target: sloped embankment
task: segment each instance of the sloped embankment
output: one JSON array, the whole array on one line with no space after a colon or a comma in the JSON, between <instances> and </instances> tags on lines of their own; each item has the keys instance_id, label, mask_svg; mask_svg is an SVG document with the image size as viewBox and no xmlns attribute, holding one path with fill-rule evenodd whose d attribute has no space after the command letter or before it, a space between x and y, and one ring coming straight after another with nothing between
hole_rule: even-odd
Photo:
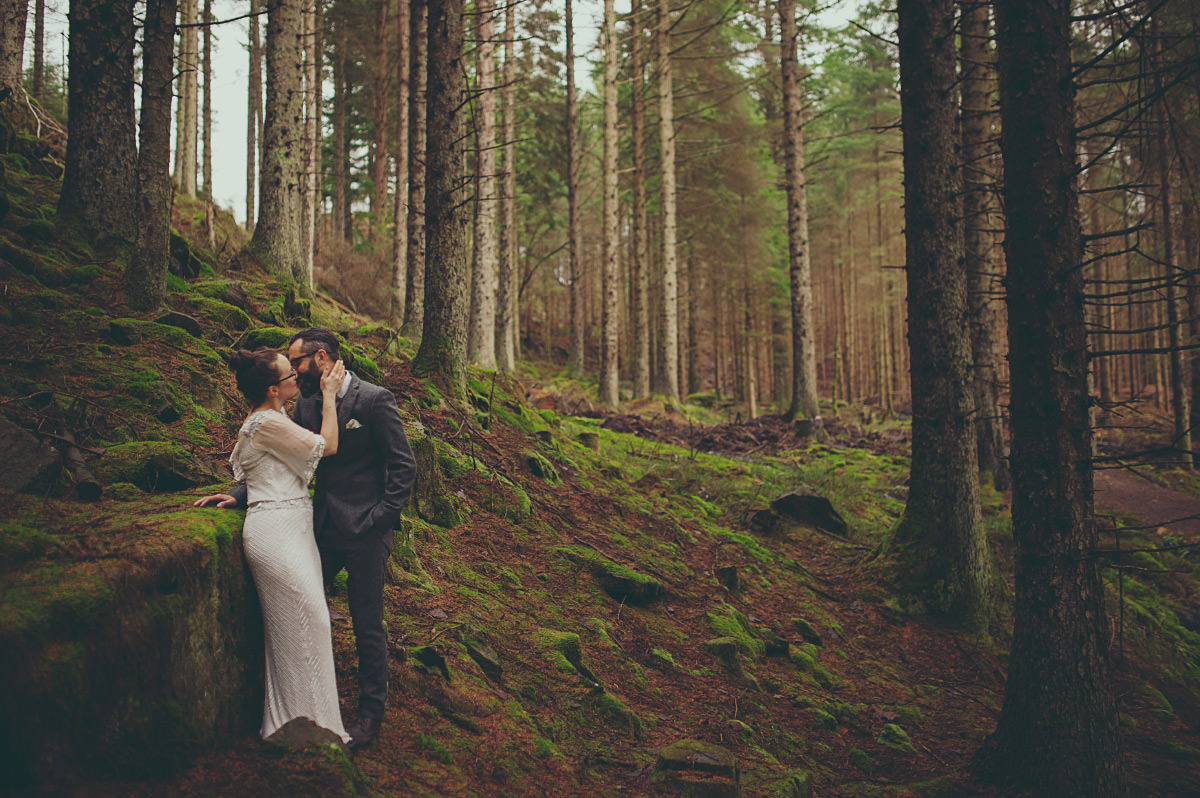
<instances>
[{"instance_id":1,"label":"sloped embankment","mask_svg":"<svg viewBox=\"0 0 1200 798\"><path fill-rule=\"evenodd\" d=\"M241 513L193 510L176 497L143 498L135 503L107 502L94 508L22 497L13 521L3 522L4 569L0 609L0 712L5 719L0 737L0 767L9 788L38 784L43 790L86 774L139 779L167 774L216 741L253 733L261 717L262 634L258 605L241 552ZM46 512L59 516L45 524Z\"/></svg>"}]
</instances>

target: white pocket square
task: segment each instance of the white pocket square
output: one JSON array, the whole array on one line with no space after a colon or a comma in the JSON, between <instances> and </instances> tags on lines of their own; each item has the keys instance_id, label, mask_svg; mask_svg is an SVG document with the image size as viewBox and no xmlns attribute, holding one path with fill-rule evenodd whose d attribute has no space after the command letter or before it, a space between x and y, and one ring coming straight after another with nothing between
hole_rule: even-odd
<instances>
[{"instance_id":1,"label":"white pocket square","mask_svg":"<svg viewBox=\"0 0 1200 798\"><path fill-rule=\"evenodd\" d=\"M351 418L345 425L345 429L350 430L358 429L362 427L362 424L356 419Z\"/></svg>"}]
</instances>

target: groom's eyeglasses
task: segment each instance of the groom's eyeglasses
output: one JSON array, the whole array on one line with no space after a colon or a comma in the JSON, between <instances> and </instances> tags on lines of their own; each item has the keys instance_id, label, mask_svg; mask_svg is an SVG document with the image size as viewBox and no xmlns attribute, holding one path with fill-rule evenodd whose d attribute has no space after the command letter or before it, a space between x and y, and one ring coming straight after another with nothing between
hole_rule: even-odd
<instances>
[{"instance_id":1,"label":"groom's eyeglasses","mask_svg":"<svg viewBox=\"0 0 1200 798\"><path fill-rule=\"evenodd\" d=\"M296 378L298 375L297 371L294 368L289 374L282 378L276 381L274 384L277 385L289 379Z\"/></svg>"},{"instance_id":2,"label":"groom's eyeglasses","mask_svg":"<svg viewBox=\"0 0 1200 798\"><path fill-rule=\"evenodd\" d=\"M296 358L289 359L289 362L293 369L297 369L304 360L313 357L322 350L319 349Z\"/></svg>"}]
</instances>

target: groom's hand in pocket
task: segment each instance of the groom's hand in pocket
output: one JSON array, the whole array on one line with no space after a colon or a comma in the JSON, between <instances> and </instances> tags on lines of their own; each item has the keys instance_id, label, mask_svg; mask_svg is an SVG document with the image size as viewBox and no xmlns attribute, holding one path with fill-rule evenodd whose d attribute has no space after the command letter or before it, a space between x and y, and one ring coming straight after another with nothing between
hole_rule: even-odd
<instances>
[{"instance_id":1,"label":"groom's hand in pocket","mask_svg":"<svg viewBox=\"0 0 1200 798\"><path fill-rule=\"evenodd\" d=\"M228 494L221 493L208 495L196 500L193 504L194 507L203 507L214 506L220 508L228 508L235 507L237 503L235 498Z\"/></svg>"}]
</instances>

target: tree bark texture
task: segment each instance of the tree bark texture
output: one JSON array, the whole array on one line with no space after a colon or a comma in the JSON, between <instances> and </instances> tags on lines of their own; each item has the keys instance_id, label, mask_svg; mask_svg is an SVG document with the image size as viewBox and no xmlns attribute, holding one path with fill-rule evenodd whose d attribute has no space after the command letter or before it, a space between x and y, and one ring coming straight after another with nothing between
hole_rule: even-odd
<instances>
[{"instance_id":1,"label":"tree bark texture","mask_svg":"<svg viewBox=\"0 0 1200 798\"><path fill-rule=\"evenodd\" d=\"M658 15L656 37L657 55L662 221L661 242L661 286L659 352L655 390L670 399L678 401L680 397L678 377L679 367L677 273L676 173L673 80L670 50L671 40L670 0L658 0Z\"/></svg>"},{"instance_id":2,"label":"tree bark texture","mask_svg":"<svg viewBox=\"0 0 1200 798\"><path fill-rule=\"evenodd\" d=\"M390 0L374 0L375 16L373 60L374 64L372 108L373 112L371 158L370 174L373 188L370 201L371 221L370 239L376 256L382 256L386 230L388 158L387 131L390 105L388 99L389 66L388 47L388 8Z\"/></svg>"},{"instance_id":3,"label":"tree bark texture","mask_svg":"<svg viewBox=\"0 0 1200 798\"><path fill-rule=\"evenodd\" d=\"M1013 533L1016 544L1014 630L1003 711L981 760L997 778L1044 795L1102 798L1125 795L1125 775L1108 667L1107 634L1094 519L1081 234L1077 198L1069 0L1001 0L996 7L1006 230L1012 425Z\"/></svg>"},{"instance_id":4,"label":"tree bark texture","mask_svg":"<svg viewBox=\"0 0 1200 798\"><path fill-rule=\"evenodd\" d=\"M411 8L408 0L397 0L395 28L396 66L397 83L395 100L396 126L395 169L396 186L393 217L391 301L389 314L392 326L398 331L403 326L407 284L408 229L407 217L409 181L409 118L411 57Z\"/></svg>"},{"instance_id":5,"label":"tree bark texture","mask_svg":"<svg viewBox=\"0 0 1200 798\"><path fill-rule=\"evenodd\" d=\"M798 417L811 418L819 415L816 369L813 295L808 226L808 209L802 117L802 96L800 66L797 57L798 34L794 0L778 0L781 28L781 66L783 90L785 179L787 199L788 239L792 340L792 371L791 402L786 415L790 420Z\"/></svg>"},{"instance_id":6,"label":"tree bark texture","mask_svg":"<svg viewBox=\"0 0 1200 798\"><path fill-rule=\"evenodd\" d=\"M477 159L473 260L468 346L469 360L486 369L496 369L495 333L496 329L496 283L497 263L496 240L496 160L495 156L496 122L494 25L492 0L477 0L478 42L476 51L477 97L476 127Z\"/></svg>"},{"instance_id":7,"label":"tree bark texture","mask_svg":"<svg viewBox=\"0 0 1200 798\"><path fill-rule=\"evenodd\" d=\"M428 246L426 273L424 327L420 346L412 365L414 375L433 377L451 396L462 399L466 392L466 339L469 304L467 181L465 163L466 117L468 112L464 57L463 0L445 0L428 5L429 43L427 109L429 145L427 153L428 181L426 199Z\"/></svg>"},{"instance_id":8,"label":"tree bark texture","mask_svg":"<svg viewBox=\"0 0 1200 798\"><path fill-rule=\"evenodd\" d=\"M133 63L134 28L132 0L74 0L69 15L68 137L62 188L58 208L61 216L77 218L93 234L128 241L136 236L137 153L135 139L133 93L134 80Z\"/></svg>"},{"instance_id":9,"label":"tree bark texture","mask_svg":"<svg viewBox=\"0 0 1200 798\"><path fill-rule=\"evenodd\" d=\"M568 222L567 236L570 283L570 307L568 361L569 370L577 377L582 376L586 362L585 280L581 260L581 221L579 217L579 144L578 111L575 76L574 29L572 0L565 0L565 57L567 105L566 116Z\"/></svg>"},{"instance_id":10,"label":"tree bark texture","mask_svg":"<svg viewBox=\"0 0 1200 798\"><path fill-rule=\"evenodd\" d=\"M203 15L204 26L202 36L203 70L204 74L203 93L201 108L203 133L201 139L202 180L203 194L205 201L205 233L210 249L215 249L215 209L212 186L213 175L212 162L212 83L214 71L212 62L213 44L213 29L212 0L204 0Z\"/></svg>"},{"instance_id":11,"label":"tree bark texture","mask_svg":"<svg viewBox=\"0 0 1200 798\"><path fill-rule=\"evenodd\" d=\"M420 337L423 326L426 262L426 165L427 131L426 124L428 41L428 6L426 0L411 0L412 46L410 69L412 84L409 125L410 167L408 228L407 281L403 334L408 337Z\"/></svg>"},{"instance_id":12,"label":"tree bark texture","mask_svg":"<svg viewBox=\"0 0 1200 798\"><path fill-rule=\"evenodd\" d=\"M620 244L618 218L619 207L618 190L617 38L614 0L604 0L604 96L603 239L602 332L599 400L615 410L619 405L619 304L620 282L619 257Z\"/></svg>"},{"instance_id":13,"label":"tree bark texture","mask_svg":"<svg viewBox=\"0 0 1200 798\"><path fill-rule=\"evenodd\" d=\"M631 129L633 169L633 185L631 273L631 334L634 350L634 399L648 398L651 389L649 308L650 304L646 194L647 167L646 144L646 111L644 77L645 68L644 15L650 11L642 7L640 0L633 0L630 25L631 33Z\"/></svg>"},{"instance_id":14,"label":"tree bark texture","mask_svg":"<svg viewBox=\"0 0 1200 798\"><path fill-rule=\"evenodd\" d=\"M136 309L153 309L160 305L165 294L169 257L172 185L170 171L171 161L170 136L174 73L173 64L176 0L148 0L143 41L143 80L138 167L137 217L138 223L137 246L125 276L125 291L131 306Z\"/></svg>"},{"instance_id":15,"label":"tree bark texture","mask_svg":"<svg viewBox=\"0 0 1200 798\"><path fill-rule=\"evenodd\" d=\"M249 245L264 267L277 278L303 285L306 278L301 223L301 176L304 152L303 127L303 86L301 60L301 0L279 0L269 8L266 51L266 97L258 222Z\"/></svg>"},{"instance_id":16,"label":"tree bark texture","mask_svg":"<svg viewBox=\"0 0 1200 798\"><path fill-rule=\"evenodd\" d=\"M28 9L28 0L0 0L0 90L19 88L22 84L23 55Z\"/></svg>"},{"instance_id":17,"label":"tree bark texture","mask_svg":"<svg viewBox=\"0 0 1200 798\"><path fill-rule=\"evenodd\" d=\"M33 96L41 106L45 104L45 0L35 0L33 65L32 84Z\"/></svg>"},{"instance_id":18,"label":"tree bark texture","mask_svg":"<svg viewBox=\"0 0 1200 798\"><path fill-rule=\"evenodd\" d=\"M183 196L194 197L197 192L197 177L198 157L197 153L198 115L198 78L201 67L199 48L199 30L196 26L199 14L199 0L182 0L180 8L179 64L178 95L176 126L175 182Z\"/></svg>"},{"instance_id":19,"label":"tree bark texture","mask_svg":"<svg viewBox=\"0 0 1200 798\"><path fill-rule=\"evenodd\" d=\"M346 73L346 63L348 40L345 21L340 19L335 22L335 43L332 63L334 90L333 132L334 136L332 157L333 169L333 205L331 217L333 235L347 241L351 239L347 184L348 176L347 133L347 103L348 83Z\"/></svg>"},{"instance_id":20,"label":"tree bark texture","mask_svg":"<svg viewBox=\"0 0 1200 798\"><path fill-rule=\"evenodd\" d=\"M1190 376L1186 363L1187 357L1182 348L1183 336L1179 314L1181 271L1175 264L1175 236L1171 176L1171 163L1172 153L1168 146L1169 115L1163 90L1162 45L1157 17L1151 21L1151 34L1153 40L1154 84L1159 97L1156 103L1157 121L1154 146L1159 189L1158 204L1158 232L1159 248L1164 269L1168 334L1170 351L1169 362L1173 424L1173 445L1178 451L1178 458L1184 468L1191 468L1193 463L1189 400Z\"/></svg>"},{"instance_id":21,"label":"tree bark texture","mask_svg":"<svg viewBox=\"0 0 1200 798\"><path fill-rule=\"evenodd\" d=\"M303 68L304 78L304 124L302 185L302 218L301 227L304 269L303 281L310 292L315 286L316 222L321 193L320 178L321 149L320 140L321 118L321 70L318 64L320 59L322 19L320 0L307 0L302 13L304 24L302 43L304 50Z\"/></svg>"},{"instance_id":22,"label":"tree bark texture","mask_svg":"<svg viewBox=\"0 0 1200 798\"><path fill-rule=\"evenodd\" d=\"M499 261L496 342L497 350L497 366L501 371L512 372L516 365L516 308L518 281L517 266L518 236L516 210L516 140L515 95L516 65L514 57L516 31L515 4L508 2L505 6L505 23L504 60L501 95L501 108L503 121L501 150L502 156L502 183L500 205Z\"/></svg>"},{"instance_id":23,"label":"tree bark texture","mask_svg":"<svg viewBox=\"0 0 1200 798\"><path fill-rule=\"evenodd\" d=\"M991 610L993 570L981 519L973 402L966 274L963 267L962 188L955 105L954 0L900 0L899 9L901 97L904 159L906 250L913 399L911 487L905 511L895 535L899 555L924 601L936 612L947 615L969 628L986 630Z\"/></svg>"},{"instance_id":24,"label":"tree bark texture","mask_svg":"<svg viewBox=\"0 0 1200 798\"><path fill-rule=\"evenodd\" d=\"M258 134L262 112L262 60L259 19L260 9L260 0L250 0L248 94L247 133L246 230L253 230L256 217L255 208L259 155L259 139Z\"/></svg>"},{"instance_id":25,"label":"tree bark texture","mask_svg":"<svg viewBox=\"0 0 1200 798\"><path fill-rule=\"evenodd\" d=\"M964 247L968 277L969 312L974 369L973 379L976 408L976 432L979 467L982 475L989 476L997 489L1006 490L1011 486L1004 451L1004 439L1000 400L1000 383L997 345L998 319L990 297L1000 288L993 227L998 223L994 213L995 176L991 170L993 114L990 95L991 77L994 61L990 43L989 6L979 0L961 0L961 63L964 206Z\"/></svg>"}]
</instances>

